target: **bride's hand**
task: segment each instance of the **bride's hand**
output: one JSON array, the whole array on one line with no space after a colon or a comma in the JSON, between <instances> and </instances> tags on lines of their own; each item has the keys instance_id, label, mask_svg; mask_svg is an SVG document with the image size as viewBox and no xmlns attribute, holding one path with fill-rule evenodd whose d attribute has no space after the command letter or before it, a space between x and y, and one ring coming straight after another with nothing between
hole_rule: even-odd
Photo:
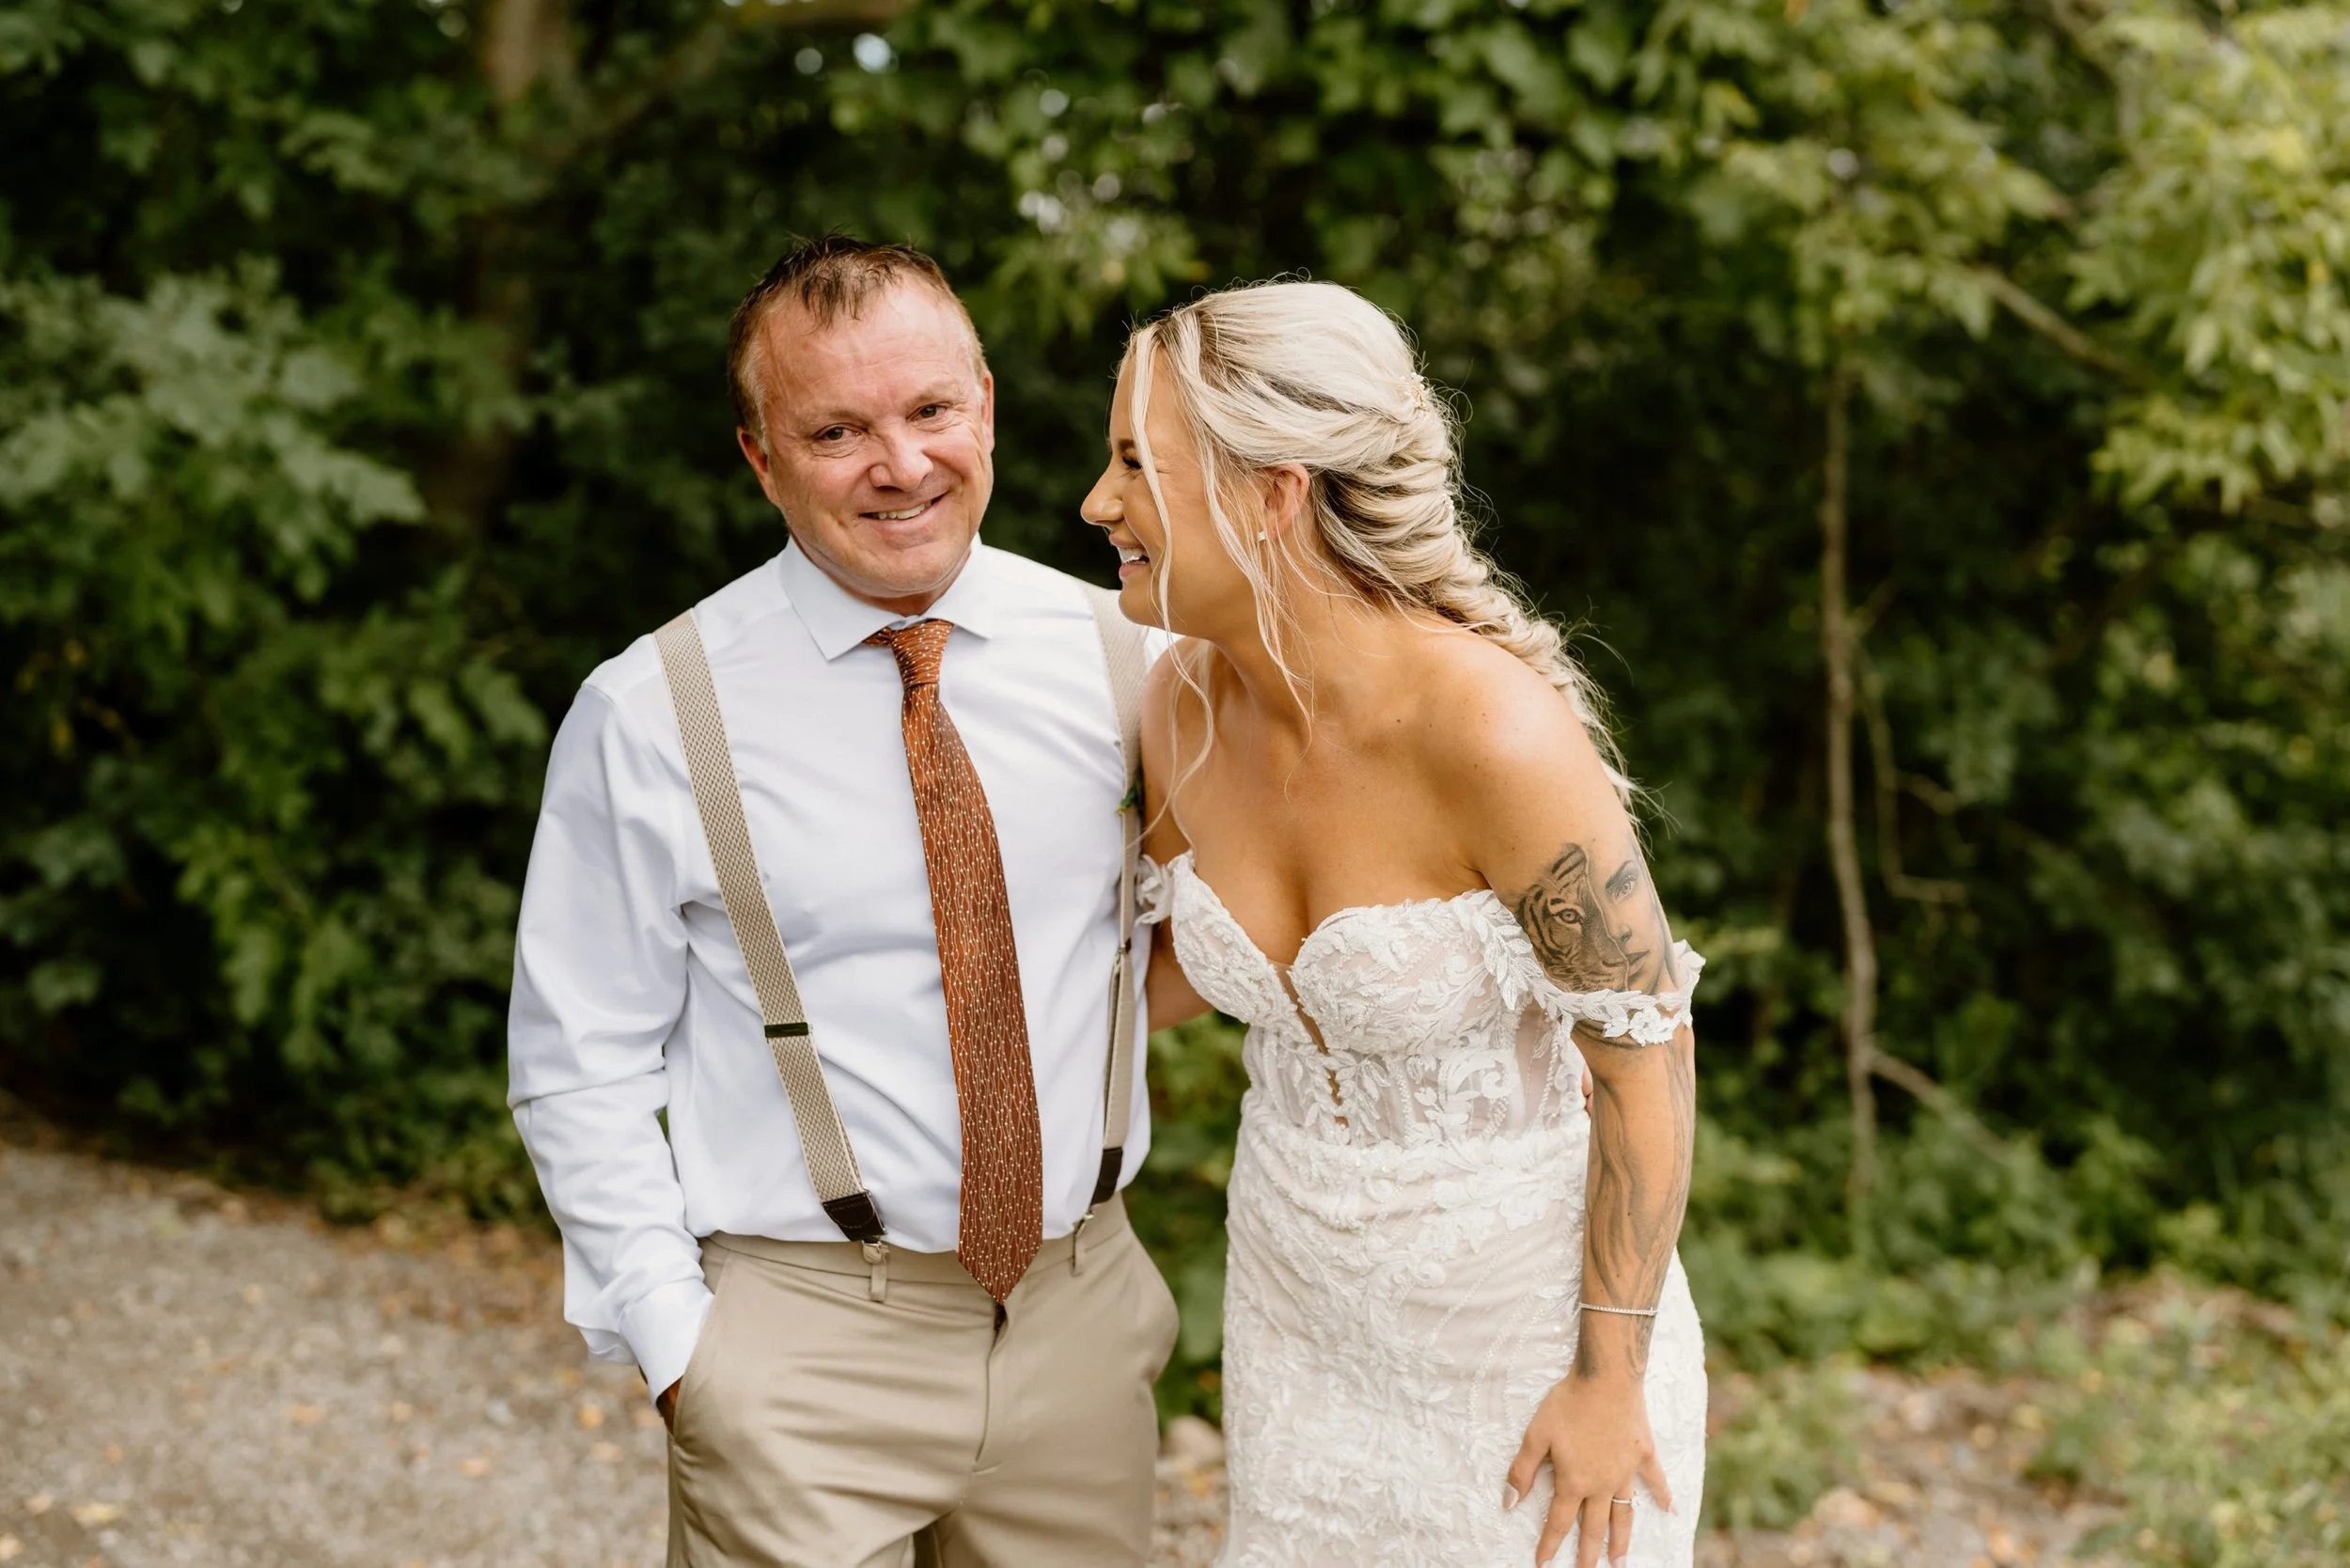
<instances>
[{"instance_id":1,"label":"bride's hand","mask_svg":"<svg viewBox=\"0 0 2350 1568\"><path fill-rule=\"evenodd\" d=\"M1572 1372L1550 1390L1531 1419L1518 1453L1508 1473L1503 1507L1512 1508L1530 1492L1541 1466L1547 1461L1553 1469L1554 1497L1535 1555L1536 1568L1545 1568L1578 1517L1582 1527L1574 1568L1595 1568L1605 1543L1609 1562L1621 1561L1629 1551L1635 1524L1634 1480L1644 1482L1655 1504L1669 1512L1673 1503L1650 1426L1641 1382L1612 1372L1588 1378Z\"/></svg>"}]
</instances>

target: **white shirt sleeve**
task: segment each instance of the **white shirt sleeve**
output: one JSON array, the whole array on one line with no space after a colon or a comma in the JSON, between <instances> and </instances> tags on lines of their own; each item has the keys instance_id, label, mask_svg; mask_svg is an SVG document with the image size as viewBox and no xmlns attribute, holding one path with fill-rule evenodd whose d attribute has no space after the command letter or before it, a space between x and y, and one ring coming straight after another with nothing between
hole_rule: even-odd
<instances>
[{"instance_id":1,"label":"white shirt sleeve","mask_svg":"<svg viewBox=\"0 0 2350 1568\"><path fill-rule=\"evenodd\" d=\"M637 1363L655 1395L682 1376L711 1306L670 1147L657 1117L669 1102L664 1049L687 997L687 941L672 851L678 787L660 758L608 697L584 687L556 735L522 902L509 1022L509 1104L564 1241L566 1319L581 1329L594 1356Z\"/></svg>"}]
</instances>

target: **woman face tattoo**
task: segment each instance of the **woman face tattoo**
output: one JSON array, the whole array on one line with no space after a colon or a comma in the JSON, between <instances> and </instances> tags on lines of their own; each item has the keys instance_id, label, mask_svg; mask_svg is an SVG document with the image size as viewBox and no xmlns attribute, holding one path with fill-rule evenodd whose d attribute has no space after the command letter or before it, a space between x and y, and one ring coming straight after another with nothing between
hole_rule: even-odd
<instances>
[{"instance_id":1,"label":"woman face tattoo","mask_svg":"<svg viewBox=\"0 0 2350 1568\"><path fill-rule=\"evenodd\" d=\"M1595 876L1590 857L1580 845L1570 845L1520 900L1515 912L1546 971L1565 986L1579 991L1640 989L1653 982L1649 971L1656 942L1642 943L1642 919L1655 905L1646 894L1646 879L1637 856L1629 857L1603 882Z\"/></svg>"}]
</instances>

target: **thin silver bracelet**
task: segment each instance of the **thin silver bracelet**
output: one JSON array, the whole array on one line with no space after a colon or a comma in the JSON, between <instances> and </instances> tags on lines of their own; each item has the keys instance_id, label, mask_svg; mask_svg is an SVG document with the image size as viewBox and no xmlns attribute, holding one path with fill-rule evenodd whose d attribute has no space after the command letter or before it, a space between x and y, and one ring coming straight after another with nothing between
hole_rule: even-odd
<instances>
[{"instance_id":1,"label":"thin silver bracelet","mask_svg":"<svg viewBox=\"0 0 2350 1568\"><path fill-rule=\"evenodd\" d=\"M1647 1318L1654 1318L1658 1313L1658 1309L1653 1307L1646 1309L1633 1309L1609 1306L1584 1301L1578 1303L1579 1309L1620 1315Z\"/></svg>"}]
</instances>

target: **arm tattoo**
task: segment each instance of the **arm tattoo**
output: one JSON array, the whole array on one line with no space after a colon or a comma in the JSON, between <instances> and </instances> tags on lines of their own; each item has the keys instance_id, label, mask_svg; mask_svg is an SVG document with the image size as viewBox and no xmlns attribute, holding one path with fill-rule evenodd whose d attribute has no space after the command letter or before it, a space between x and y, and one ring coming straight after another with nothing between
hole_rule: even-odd
<instances>
[{"instance_id":1,"label":"arm tattoo","mask_svg":"<svg viewBox=\"0 0 2350 1568\"><path fill-rule=\"evenodd\" d=\"M1695 1119L1693 1046L1685 1031L1667 1045L1642 1048L1616 1043L1587 1051L1594 1079L1590 1159L1587 1188L1584 1299L1634 1307L1655 1306L1662 1296L1688 1197ZM1644 1374L1654 1319L1612 1319L1627 1327L1625 1370L1636 1378ZM1586 1320L1574 1370L1587 1379L1606 1371L1606 1359ZM1644 1056L1649 1072L1626 1071L1637 1064L1606 1058Z\"/></svg>"},{"instance_id":2,"label":"arm tattoo","mask_svg":"<svg viewBox=\"0 0 2350 1568\"><path fill-rule=\"evenodd\" d=\"M1600 1037L1579 1025L1575 1036L1592 1072L1594 1090L1587 1210L1584 1298L1619 1306L1652 1307L1662 1295L1687 1198L1694 1137L1694 1047L1685 1031L1666 1045L1646 1048ZM1605 856L1570 843L1512 906L1545 972L1566 991L1629 990L1661 994L1681 984L1660 901L1636 847ZM1627 1372L1636 1378L1644 1373L1653 1320L1609 1319L1622 1326L1606 1334L1628 1344ZM1607 1369L1588 1318L1579 1340L1574 1374L1592 1378Z\"/></svg>"},{"instance_id":3,"label":"arm tattoo","mask_svg":"<svg viewBox=\"0 0 2350 1568\"><path fill-rule=\"evenodd\" d=\"M1637 849L1614 857L1614 869L1601 875L1603 861L1578 844L1569 844L1515 903L1516 914L1546 972L1567 991L1624 990L1661 992L1677 988L1678 975L1660 902Z\"/></svg>"}]
</instances>

